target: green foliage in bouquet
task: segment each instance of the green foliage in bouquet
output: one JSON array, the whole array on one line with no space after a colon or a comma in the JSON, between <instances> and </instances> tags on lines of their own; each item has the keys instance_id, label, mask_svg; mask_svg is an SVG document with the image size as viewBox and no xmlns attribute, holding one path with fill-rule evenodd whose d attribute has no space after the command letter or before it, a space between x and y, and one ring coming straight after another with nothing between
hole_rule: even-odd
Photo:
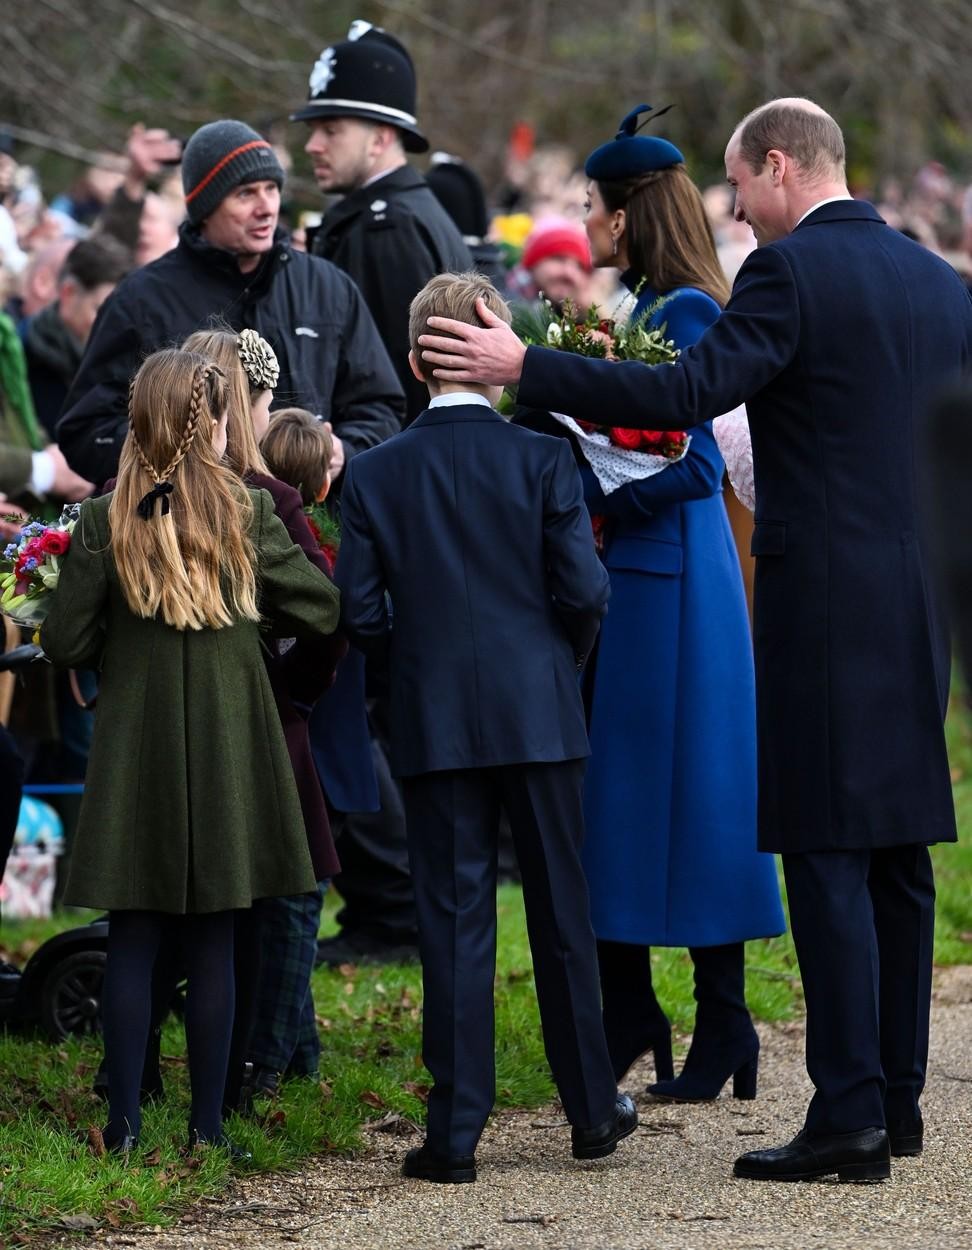
<instances>
[{"instance_id":1,"label":"green foliage in bouquet","mask_svg":"<svg viewBox=\"0 0 972 1250\"><path fill-rule=\"evenodd\" d=\"M632 360L651 365L675 363L680 353L673 341L665 338L665 324L649 330L647 324L667 302L670 296L662 296L634 320L627 321L600 317L596 309L592 307L584 318L578 320L577 311L568 299L559 314L545 297L534 305L513 311L513 330L526 345L544 346L592 358L620 360Z\"/></svg>"}]
</instances>

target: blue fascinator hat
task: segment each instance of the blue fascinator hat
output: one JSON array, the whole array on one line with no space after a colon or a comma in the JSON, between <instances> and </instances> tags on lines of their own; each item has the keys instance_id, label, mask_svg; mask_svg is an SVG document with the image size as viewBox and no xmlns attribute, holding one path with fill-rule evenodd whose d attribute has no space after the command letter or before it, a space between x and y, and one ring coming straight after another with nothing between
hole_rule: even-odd
<instances>
[{"instance_id":1,"label":"blue fascinator hat","mask_svg":"<svg viewBox=\"0 0 972 1250\"><path fill-rule=\"evenodd\" d=\"M652 113L651 105L640 104L625 116L614 139L601 145L592 152L585 163L585 174L593 180L606 182L623 181L651 171L661 170L684 162L684 156L674 144L660 137L638 135L638 117L645 112L652 115L641 122L641 126L667 112L671 105Z\"/></svg>"}]
</instances>

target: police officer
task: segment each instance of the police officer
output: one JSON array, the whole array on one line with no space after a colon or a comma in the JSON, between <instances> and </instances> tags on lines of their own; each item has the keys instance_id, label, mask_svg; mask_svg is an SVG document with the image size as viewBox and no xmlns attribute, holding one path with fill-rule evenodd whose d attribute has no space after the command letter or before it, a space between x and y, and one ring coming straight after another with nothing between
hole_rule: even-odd
<instances>
[{"instance_id":1,"label":"police officer","mask_svg":"<svg viewBox=\"0 0 972 1250\"><path fill-rule=\"evenodd\" d=\"M407 398L407 421L427 407L427 389L415 380L408 366L408 307L415 294L438 272L471 270L473 261L459 231L421 175L408 164L407 153L425 153L429 146L416 121L416 84L413 63L399 40L361 21L353 23L347 39L324 49L310 76L310 99L291 118L308 123L310 134L304 150L311 156L316 181L324 194L344 196L326 212L320 226L313 232L311 250L349 273L362 293L397 371Z\"/></svg>"}]
</instances>

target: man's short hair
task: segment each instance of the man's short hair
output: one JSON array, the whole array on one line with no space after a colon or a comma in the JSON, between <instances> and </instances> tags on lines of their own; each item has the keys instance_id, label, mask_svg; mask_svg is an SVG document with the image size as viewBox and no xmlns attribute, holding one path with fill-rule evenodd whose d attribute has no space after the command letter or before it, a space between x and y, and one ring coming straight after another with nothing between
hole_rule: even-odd
<instances>
[{"instance_id":1,"label":"man's short hair","mask_svg":"<svg viewBox=\"0 0 972 1250\"><path fill-rule=\"evenodd\" d=\"M85 292L89 292L104 284L117 285L133 266L132 258L126 248L117 240L107 234L96 234L76 243L65 259L59 275L61 281L69 279Z\"/></svg>"},{"instance_id":2,"label":"man's short hair","mask_svg":"<svg viewBox=\"0 0 972 1250\"><path fill-rule=\"evenodd\" d=\"M755 173L762 169L768 152L775 149L784 153L796 162L804 179L811 181L835 172L843 173L845 161L845 147L842 132L835 120L822 110L789 102L771 102L754 110L743 119L738 128L740 155Z\"/></svg>"},{"instance_id":3,"label":"man's short hair","mask_svg":"<svg viewBox=\"0 0 972 1250\"><path fill-rule=\"evenodd\" d=\"M416 295L410 304L409 323L409 342L418 367L426 379L431 379L434 366L423 361L418 337L429 332L427 321L430 316L444 317L478 326L483 324L475 309L476 300L481 299L488 309L509 325L512 319L508 305L488 278L476 272L471 271L460 273L444 273L432 278Z\"/></svg>"},{"instance_id":4,"label":"man's short hair","mask_svg":"<svg viewBox=\"0 0 972 1250\"><path fill-rule=\"evenodd\" d=\"M272 414L269 426L260 443L260 449L273 476L293 487L300 493L304 506L310 506L316 501L328 479L329 465L333 451L333 438L320 420L307 410L295 407L280 410Z\"/></svg>"}]
</instances>

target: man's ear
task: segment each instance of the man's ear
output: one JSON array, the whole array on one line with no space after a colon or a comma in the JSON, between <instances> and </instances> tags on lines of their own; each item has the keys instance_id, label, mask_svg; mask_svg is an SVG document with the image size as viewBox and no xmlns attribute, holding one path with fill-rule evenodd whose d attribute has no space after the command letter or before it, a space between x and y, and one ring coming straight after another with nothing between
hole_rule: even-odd
<instances>
[{"instance_id":1,"label":"man's ear","mask_svg":"<svg viewBox=\"0 0 972 1250\"><path fill-rule=\"evenodd\" d=\"M774 186L780 185L787 171L787 157L781 150L771 149L767 153L765 158L770 171L771 181Z\"/></svg>"},{"instance_id":2,"label":"man's ear","mask_svg":"<svg viewBox=\"0 0 972 1250\"><path fill-rule=\"evenodd\" d=\"M318 503L323 502L326 498L330 491L332 482L329 472L325 477L321 487L314 500Z\"/></svg>"},{"instance_id":3,"label":"man's ear","mask_svg":"<svg viewBox=\"0 0 972 1250\"><path fill-rule=\"evenodd\" d=\"M415 356L414 351L410 350L408 354L408 363L413 374L418 381L423 383L427 383L427 379L419 367Z\"/></svg>"}]
</instances>

